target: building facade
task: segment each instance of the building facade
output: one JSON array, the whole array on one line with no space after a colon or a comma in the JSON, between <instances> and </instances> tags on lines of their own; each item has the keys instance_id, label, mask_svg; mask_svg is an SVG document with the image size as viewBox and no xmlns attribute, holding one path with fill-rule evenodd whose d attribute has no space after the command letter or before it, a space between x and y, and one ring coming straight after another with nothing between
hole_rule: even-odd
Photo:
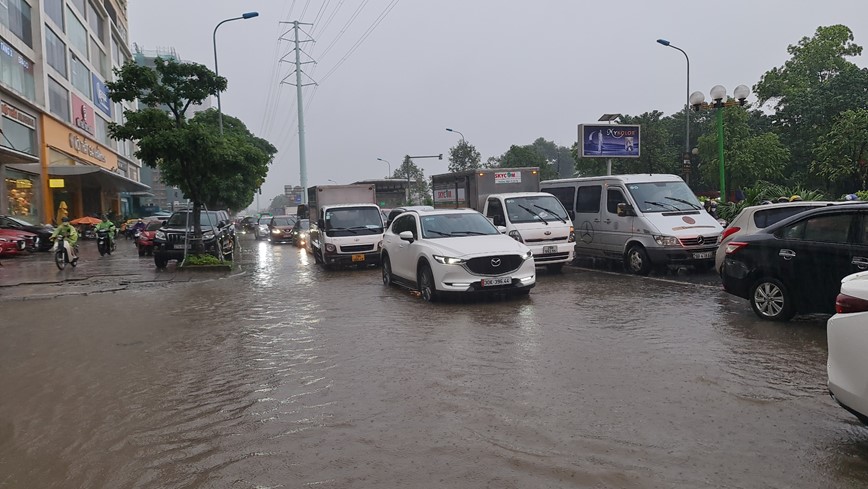
<instances>
[{"instance_id":1,"label":"building facade","mask_svg":"<svg viewBox=\"0 0 868 489\"><path fill-rule=\"evenodd\" d=\"M108 123L123 123L123 111L136 109L132 104L115 104L109 100L106 82L112 80L112 71L132 58L128 41L126 0L2 0L0 4L0 136L0 175L5 183L0 188L0 214L16 215L34 222L54 222L58 207L65 206L70 218L103 213L129 214L140 196L147 196L149 188L141 182L141 165L133 156L135 148L131 141L115 141L108 137Z\"/></svg>"}]
</instances>

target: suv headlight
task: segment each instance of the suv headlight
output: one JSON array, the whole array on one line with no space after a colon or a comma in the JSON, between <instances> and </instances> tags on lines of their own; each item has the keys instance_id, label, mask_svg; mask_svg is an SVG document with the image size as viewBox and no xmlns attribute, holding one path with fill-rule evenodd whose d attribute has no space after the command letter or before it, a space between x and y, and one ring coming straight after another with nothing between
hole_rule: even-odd
<instances>
[{"instance_id":1,"label":"suv headlight","mask_svg":"<svg viewBox=\"0 0 868 489\"><path fill-rule=\"evenodd\" d=\"M164 231L158 230L155 234L155 239L158 240L164 240L166 239L166 235Z\"/></svg>"},{"instance_id":2,"label":"suv headlight","mask_svg":"<svg viewBox=\"0 0 868 489\"><path fill-rule=\"evenodd\" d=\"M212 231L208 231L204 232L202 237L204 241L205 240L210 240L214 238L215 237L215 233Z\"/></svg>"},{"instance_id":3,"label":"suv headlight","mask_svg":"<svg viewBox=\"0 0 868 489\"><path fill-rule=\"evenodd\" d=\"M272 234L280 234L281 232L281 230L277 228L276 228L272 230Z\"/></svg>"},{"instance_id":4,"label":"suv headlight","mask_svg":"<svg viewBox=\"0 0 868 489\"><path fill-rule=\"evenodd\" d=\"M575 242L575 238L574 227L572 226L570 226L569 230L568 243L572 243Z\"/></svg>"},{"instance_id":5,"label":"suv headlight","mask_svg":"<svg viewBox=\"0 0 868 489\"><path fill-rule=\"evenodd\" d=\"M465 263L466 260L458 258L442 256L440 255L433 255L434 260L441 264L454 265L459 265Z\"/></svg>"},{"instance_id":6,"label":"suv headlight","mask_svg":"<svg viewBox=\"0 0 868 489\"><path fill-rule=\"evenodd\" d=\"M523 240L521 235L518 230L513 230L508 233L508 235L517 241L523 243Z\"/></svg>"},{"instance_id":7,"label":"suv headlight","mask_svg":"<svg viewBox=\"0 0 868 489\"><path fill-rule=\"evenodd\" d=\"M680 246L680 242L677 237L669 236L664 236L653 236L656 243L661 246Z\"/></svg>"},{"instance_id":8,"label":"suv headlight","mask_svg":"<svg viewBox=\"0 0 868 489\"><path fill-rule=\"evenodd\" d=\"M528 250L523 256L523 260L526 260L532 257L532 251Z\"/></svg>"}]
</instances>

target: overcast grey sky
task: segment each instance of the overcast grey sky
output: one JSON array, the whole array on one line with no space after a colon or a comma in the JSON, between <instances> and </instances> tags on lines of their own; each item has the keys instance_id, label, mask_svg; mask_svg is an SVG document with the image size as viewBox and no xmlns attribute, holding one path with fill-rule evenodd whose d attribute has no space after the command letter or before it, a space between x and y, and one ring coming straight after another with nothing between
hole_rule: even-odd
<instances>
[{"instance_id":1,"label":"overcast grey sky","mask_svg":"<svg viewBox=\"0 0 868 489\"><path fill-rule=\"evenodd\" d=\"M690 90L708 91L715 84L723 84L731 94L737 84L754 85L765 71L788 60L787 46L813 34L819 25L844 24L853 30L857 44L868 46L868 3L864 0L829 0L822 2L771 0L701 2L694 0L622 0L618 2L551 0L520 1L508 0L131 0L129 10L130 39L145 49L174 46L182 58L213 67L212 32L218 21L256 10L260 17L223 24L217 34L220 74L228 78L230 87L222 96L223 112L243 119L252 132L271 141L279 151L263 188L262 206L283 190L283 184L300 184L295 86L278 84L294 67L277 61L293 47L277 39L290 28L278 22L297 20L316 24L305 27L317 42L303 47L318 64L303 68L320 86L304 87L308 185L385 177L388 167L376 158L389 159L393 171L406 155L444 154L444 160L417 160L427 176L446 172L448 151L460 138L444 128L458 129L486 158L504 153L511 144L528 144L540 136L568 147L576 140L577 124L596 121L603 112L636 114L657 109L669 115L683 107L686 97L686 63L682 53L654 42L662 36L690 55ZM854 59L859 66L868 65L864 56Z\"/></svg>"}]
</instances>

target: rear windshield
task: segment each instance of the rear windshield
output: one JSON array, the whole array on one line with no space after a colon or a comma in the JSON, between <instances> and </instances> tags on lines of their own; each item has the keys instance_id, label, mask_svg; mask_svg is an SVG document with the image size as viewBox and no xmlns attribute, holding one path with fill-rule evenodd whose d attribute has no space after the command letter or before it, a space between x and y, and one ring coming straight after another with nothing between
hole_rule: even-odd
<instances>
[{"instance_id":1,"label":"rear windshield","mask_svg":"<svg viewBox=\"0 0 868 489\"><path fill-rule=\"evenodd\" d=\"M754 222L757 227L761 229L772 225L778 222L805 211L813 208L816 206L789 206L787 207L781 207L777 208L771 207L768 209L758 210L754 215Z\"/></svg>"}]
</instances>

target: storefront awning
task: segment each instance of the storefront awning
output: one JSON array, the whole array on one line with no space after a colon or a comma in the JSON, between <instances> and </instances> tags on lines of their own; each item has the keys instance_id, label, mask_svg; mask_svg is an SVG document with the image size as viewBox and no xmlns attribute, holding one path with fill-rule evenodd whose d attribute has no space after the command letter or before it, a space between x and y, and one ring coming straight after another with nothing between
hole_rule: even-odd
<instances>
[{"instance_id":1,"label":"storefront awning","mask_svg":"<svg viewBox=\"0 0 868 489\"><path fill-rule=\"evenodd\" d=\"M49 176L57 177L74 176L82 176L86 175L96 180L99 185L107 189L112 189L118 192L146 192L150 190L149 186L132 180L94 165L60 165L52 166L47 166ZM35 173L39 173L40 167L38 163L31 163L29 164L22 164L8 165L12 168L27 172Z\"/></svg>"}]
</instances>

